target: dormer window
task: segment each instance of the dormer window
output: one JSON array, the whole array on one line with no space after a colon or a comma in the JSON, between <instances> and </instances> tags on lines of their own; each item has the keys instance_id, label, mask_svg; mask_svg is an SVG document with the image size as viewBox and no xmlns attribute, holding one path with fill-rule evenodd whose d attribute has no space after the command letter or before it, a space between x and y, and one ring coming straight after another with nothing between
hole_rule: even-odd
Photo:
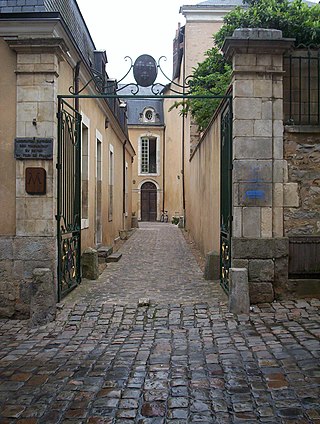
<instances>
[{"instance_id":1,"label":"dormer window","mask_svg":"<svg viewBox=\"0 0 320 424\"><path fill-rule=\"evenodd\" d=\"M150 108L146 108L143 112L142 117L143 122L148 123L152 123L156 122L156 114L154 109L149 107Z\"/></svg>"},{"instance_id":2,"label":"dormer window","mask_svg":"<svg viewBox=\"0 0 320 424\"><path fill-rule=\"evenodd\" d=\"M149 109L147 111L146 109L145 115L145 119L148 121L152 121L154 118L154 114L153 110Z\"/></svg>"}]
</instances>

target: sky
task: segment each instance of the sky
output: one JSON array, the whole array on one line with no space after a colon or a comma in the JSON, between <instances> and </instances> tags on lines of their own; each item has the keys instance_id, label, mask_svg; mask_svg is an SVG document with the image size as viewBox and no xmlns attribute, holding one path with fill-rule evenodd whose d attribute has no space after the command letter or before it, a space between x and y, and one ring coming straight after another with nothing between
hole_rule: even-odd
<instances>
[{"instance_id":1,"label":"sky","mask_svg":"<svg viewBox=\"0 0 320 424\"><path fill-rule=\"evenodd\" d=\"M130 61L125 61L125 56L130 56L134 62L141 54L150 54L157 62L162 55L168 59L161 61L161 68L170 79L172 75L172 45L179 21L183 26L185 22L183 15L179 14L180 6L197 4L204 0L76 0L85 20L93 40L98 50L106 50L108 61L106 69L109 77L119 80L126 74L130 67ZM123 81L127 83L134 81L132 73ZM159 75L157 81L165 84L169 81ZM310 0L315 3L319 0Z\"/></svg>"},{"instance_id":2,"label":"sky","mask_svg":"<svg viewBox=\"0 0 320 424\"><path fill-rule=\"evenodd\" d=\"M124 56L130 56L134 62L141 54L150 54L157 61L162 56L166 56L167 61L161 60L162 69L171 79L172 73L172 44L179 21L183 25L185 21L183 15L179 14L180 6L200 3L204 0L76 0L85 20L97 50L106 50L108 61L106 69L109 77L119 80L126 74L130 67L130 61L125 61ZM167 80L159 75L157 81L166 84ZM125 82L133 82L132 74L126 78Z\"/></svg>"}]
</instances>

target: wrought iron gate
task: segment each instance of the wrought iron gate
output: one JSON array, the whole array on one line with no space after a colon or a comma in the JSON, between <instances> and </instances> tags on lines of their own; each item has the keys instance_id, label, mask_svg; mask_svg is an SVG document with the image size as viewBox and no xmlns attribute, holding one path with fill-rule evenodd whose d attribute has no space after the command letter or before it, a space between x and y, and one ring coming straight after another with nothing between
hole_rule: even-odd
<instances>
[{"instance_id":1,"label":"wrought iron gate","mask_svg":"<svg viewBox=\"0 0 320 424\"><path fill-rule=\"evenodd\" d=\"M58 98L58 152L57 163L58 185L57 225L58 247L58 299L59 301L71 290L80 283L81 279L80 257L81 253L81 114L62 99Z\"/></svg>"},{"instance_id":2,"label":"wrought iron gate","mask_svg":"<svg viewBox=\"0 0 320 424\"><path fill-rule=\"evenodd\" d=\"M220 284L227 294L229 290L229 271L231 264L231 246L232 224L232 104L231 99L227 99L226 104L221 114L221 169L220 176L221 180L220 185L221 222L220 237L220 249L221 271Z\"/></svg>"},{"instance_id":3,"label":"wrought iron gate","mask_svg":"<svg viewBox=\"0 0 320 424\"><path fill-rule=\"evenodd\" d=\"M182 85L170 80L161 69L160 58L157 64L150 55L141 55L135 62L131 61L131 66L125 77L118 81L105 79L105 75L93 69L93 77L79 90L75 83L69 90L71 94L58 95L58 156L57 160L58 184L57 228L58 246L58 300L63 297L81 282L81 125L81 114L66 101L78 101L82 99L102 99L106 100L117 118L120 125L124 125L121 114L117 115L120 108L118 101L124 101L131 98L146 100L156 98L176 100L178 105L183 101L195 99L206 100L218 100L223 102L221 120L221 264L221 285L227 292L230 266L231 216L231 160L232 98L230 94L222 95L193 95L187 77ZM166 94L169 84L165 85L154 83L159 69L169 81L171 94ZM132 68L137 83L118 85L128 75ZM97 94L82 94L91 82L95 87ZM150 87L150 94L138 94L141 87ZM133 86L129 94L124 94L124 89Z\"/></svg>"}]
</instances>

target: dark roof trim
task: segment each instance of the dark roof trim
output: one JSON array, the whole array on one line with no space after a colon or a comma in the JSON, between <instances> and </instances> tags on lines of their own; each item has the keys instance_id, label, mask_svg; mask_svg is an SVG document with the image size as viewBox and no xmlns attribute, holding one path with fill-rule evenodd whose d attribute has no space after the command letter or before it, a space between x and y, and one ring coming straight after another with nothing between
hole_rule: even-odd
<instances>
[{"instance_id":1,"label":"dark roof trim","mask_svg":"<svg viewBox=\"0 0 320 424\"><path fill-rule=\"evenodd\" d=\"M61 18L61 14L58 12L19 12L15 13L0 13L0 20L16 20L16 21L28 19L31 20L37 20L45 18L45 19L52 18Z\"/></svg>"}]
</instances>

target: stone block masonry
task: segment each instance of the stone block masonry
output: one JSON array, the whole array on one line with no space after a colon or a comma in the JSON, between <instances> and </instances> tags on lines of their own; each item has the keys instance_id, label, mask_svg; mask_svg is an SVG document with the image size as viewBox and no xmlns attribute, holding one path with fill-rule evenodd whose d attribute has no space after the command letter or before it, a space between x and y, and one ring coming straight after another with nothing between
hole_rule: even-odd
<instances>
[{"instance_id":1,"label":"stone block masonry","mask_svg":"<svg viewBox=\"0 0 320 424\"><path fill-rule=\"evenodd\" d=\"M57 142L56 118L59 68L59 64L66 50L64 40L57 38L35 38L8 39L7 44L16 54L17 61L16 68L17 93L16 124L16 137L41 139L46 138L53 139L53 159L46 160L36 159L16 159L16 235L9 237L0 236L0 317L29 318L31 313L34 323L40 323L41 319L46 315L46 311L54 317L54 312L50 313L55 295L47 296L42 283L36 289L33 283L34 277L34 270L38 268L45 268L49 270L45 275L52 275L49 286L53 293L57 293L57 288L53 286L56 280L57 260L56 222L55 217L56 209L56 185L54 164L56 160ZM25 188L27 167L40 167L46 170L46 193L42 195L31 195L27 193ZM41 300L41 305L39 311L36 298Z\"/></svg>"},{"instance_id":2,"label":"stone block masonry","mask_svg":"<svg viewBox=\"0 0 320 424\"><path fill-rule=\"evenodd\" d=\"M284 156L288 165L288 183L285 189L284 229L286 236L310 236L315 235L320 236L320 173L319 169L320 155L320 128L316 126L285 126L284 143Z\"/></svg>"},{"instance_id":3,"label":"stone block masonry","mask_svg":"<svg viewBox=\"0 0 320 424\"><path fill-rule=\"evenodd\" d=\"M248 270L250 301L253 303L268 302L276 298L280 298L289 291L288 282L288 274L289 242L288 238L232 238L232 253L233 257L232 262L232 267L246 267Z\"/></svg>"},{"instance_id":4,"label":"stone block masonry","mask_svg":"<svg viewBox=\"0 0 320 424\"><path fill-rule=\"evenodd\" d=\"M53 265L56 255L56 237L0 237L0 317L23 318L30 318L31 289L34 269L44 266L50 268L54 271Z\"/></svg>"},{"instance_id":5,"label":"stone block masonry","mask_svg":"<svg viewBox=\"0 0 320 424\"><path fill-rule=\"evenodd\" d=\"M246 267L248 271L250 296L251 303L268 302L281 295L287 288L288 272L288 240L284 238L283 223L283 210L286 205L296 206L299 202L296 185L287 183L287 166L283 153L283 53L292 47L294 39L283 39L281 31L261 29L241 29L235 31L232 37L226 39L223 49L225 56L232 59L233 67L233 180L233 217L234 215L232 257L232 267Z\"/></svg>"}]
</instances>

